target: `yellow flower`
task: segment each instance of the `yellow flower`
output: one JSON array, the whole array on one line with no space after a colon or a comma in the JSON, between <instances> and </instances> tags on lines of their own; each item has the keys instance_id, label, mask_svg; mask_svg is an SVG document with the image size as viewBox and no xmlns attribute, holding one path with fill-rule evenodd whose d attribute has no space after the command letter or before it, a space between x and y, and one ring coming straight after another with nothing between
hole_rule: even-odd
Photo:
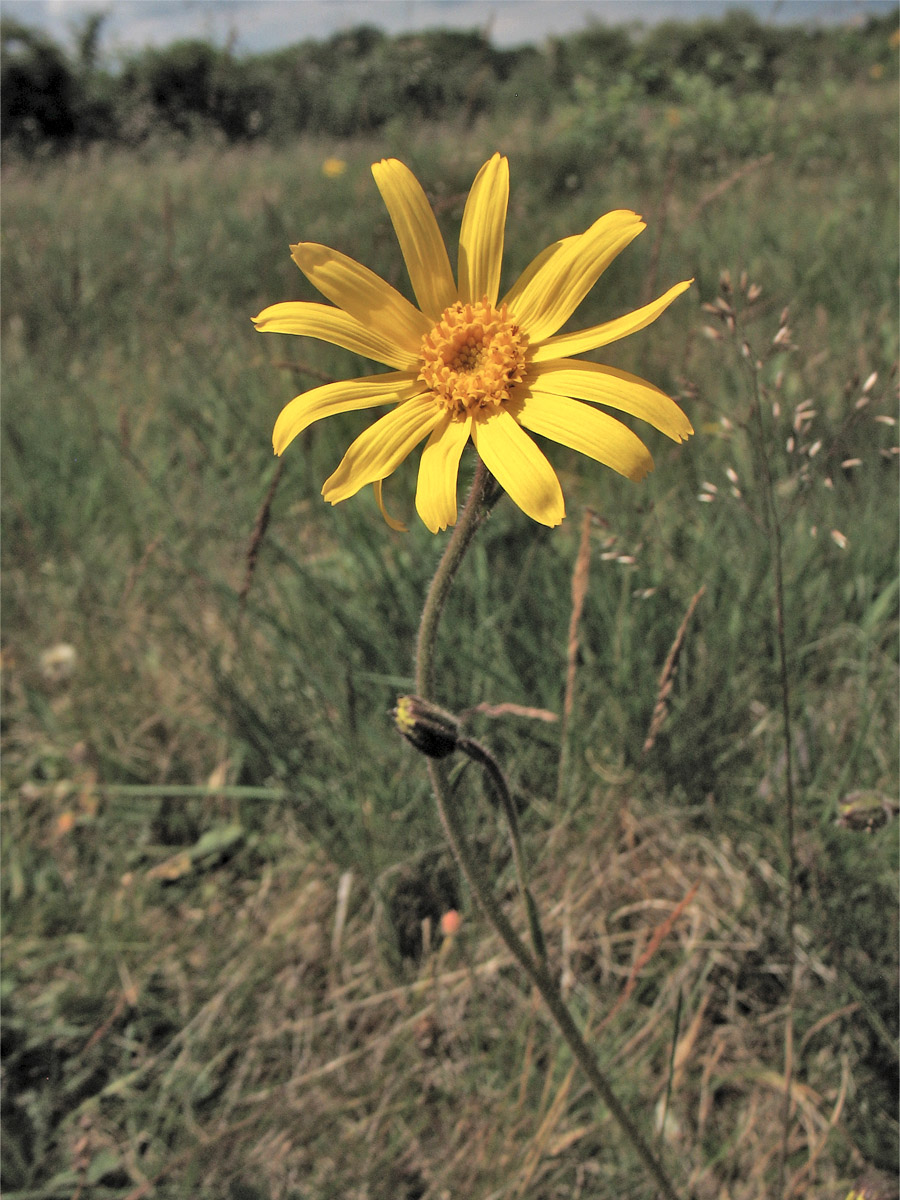
<instances>
[{"instance_id":1,"label":"yellow flower","mask_svg":"<svg viewBox=\"0 0 900 1200\"><path fill-rule=\"evenodd\" d=\"M347 165L344 160L334 157L327 157L322 164L322 173L327 178L336 178L346 173Z\"/></svg>"},{"instance_id":2,"label":"yellow flower","mask_svg":"<svg viewBox=\"0 0 900 1200\"><path fill-rule=\"evenodd\" d=\"M334 505L372 483L384 518L394 527L382 504L381 483L426 438L419 466L415 508L432 533L456 523L458 464L469 438L491 474L526 514L549 527L559 524L566 513L556 472L526 430L570 447L637 481L653 468L649 451L629 428L593 405L604 404L645 420L678 443L694 432L686 416L673 401L653 385L622 370L567 357L598 348L636 332L655 320L692 281L680 282L656 300L631 313L579 332L558 333L609 263L646 227L640 217L627 209L607 213L582 234L565 238L540 253L501 300L499 288L509 181L507 160L496 153L480 170L469 193L462 220L456 281L436 220L419 183L405 165L390 158L371 168L396 231L418 307L365 267L337 251L315 243L292 245L292 257L309 280L334 306L290 301L265 308L254 320L258 330L316 337L393 367L392 371L317 387L293 399L279 415L272 438L278 455L312 422L333 414L388 405L394 406L355 440L321 492Z\"/></svg>"}]
</instances>

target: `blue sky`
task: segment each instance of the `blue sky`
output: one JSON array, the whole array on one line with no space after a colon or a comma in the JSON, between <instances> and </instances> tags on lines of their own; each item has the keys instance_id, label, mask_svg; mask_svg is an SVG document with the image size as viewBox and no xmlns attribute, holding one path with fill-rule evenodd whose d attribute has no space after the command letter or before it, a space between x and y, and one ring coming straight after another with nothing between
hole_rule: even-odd
<instances>
[{"instance_id":1,"label":"blue sky","mask_svg":"<svg viewBox=\"0 0 900 1200\"><path fill-rule=\"evenodd\" d=\"M621 24L637 20L648 25L664 19L691 19L705 15L717 17L730 8L744 7L762 19L785 23L828 23L862 20L867 14L897 11L896 0L111 0L2 0L2 14L45 29L57 41L66 45L72 28L90 12L108 12L103 48L113 53L169 43L179 38L197 37L221 44L232 38L238 51L254 52L275 48L306 39L322 39L341 30L370 23L392 33L439 27L484 30L500 46L542 42L548 36L576 32L592 23Z\"/></svg>"}]
</instances>

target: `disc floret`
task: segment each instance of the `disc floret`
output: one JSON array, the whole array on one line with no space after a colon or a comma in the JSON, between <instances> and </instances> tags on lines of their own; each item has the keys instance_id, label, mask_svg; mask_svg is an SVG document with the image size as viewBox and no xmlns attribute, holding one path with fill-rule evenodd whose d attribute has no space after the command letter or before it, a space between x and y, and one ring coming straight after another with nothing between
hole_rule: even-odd
<instances>
[{"instance_id":1,"label":"disc floret","mask_svg":"<svg viewBox=\"0 0 900 1200\"><path fill-rule=\"evenodd\" d=\"M508 402L514 385L522 381L526 361L527 337L511 317L505 304L497 308L486 299L473 303L457 302L445 309L438 321L422 340L420 380L427 385L435 399L454 414L467 415Z\"/></svg>"}]
</instances>

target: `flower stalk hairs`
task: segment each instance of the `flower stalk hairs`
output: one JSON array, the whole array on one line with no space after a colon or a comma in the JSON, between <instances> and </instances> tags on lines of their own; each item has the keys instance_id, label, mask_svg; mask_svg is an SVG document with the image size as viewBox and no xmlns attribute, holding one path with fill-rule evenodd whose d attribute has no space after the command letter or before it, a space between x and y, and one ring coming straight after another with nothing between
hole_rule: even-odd
<instances>
[{"instance_id":1,"label":"flower stalk hairs","mask_svg":"<svg viewBox=\"0 0 900 1200\"><path fill-rule=\"evenodd\" d=\"M317 387L291 400L277 418L272 441L278 455L312 422L340 412L393 406L354 441L321 492L334 505L373 483L380 509L392 527L403 527L388 517L382 501L382 484L422 441L415 506L427 528L436 534L457 521L457 476L461 454L469 439L498 484L529 517L548 526L558 525L566 513L558 476L529 432L561 443L636 481L653 468L650 452L633 431L597 406L602 404L643 420L679 443L693 432L686 415L661 389L627 372L570 357L608 345L649 325L692 283L677 283L655 301L616 319L576 332L558 333L612 260L646 227L639 215L624 209L603 215L582 234L564 238L540 253L501 299L499 293L509 182L508 160L496 153L478 172L466 202L461 226L456 280L435 216L420 185L406 165L389 158L371 168L395 229L418 307L361 264L326 246L305 242L291 246L293 261L332 305L288 301L267 307L253 320L258 330L316 337L381 362L394 370Z\"/></svg>"},{"instance_id":2,"label":"flower stalk hairs","mask_svg":"<svg viewBox=\"0 0 900 1200\"><path fill-rule=\"evenodd\" d=\"M456 571L482 521L504 490L529 517L548 526L559 525L566 513L558 477L531 434L565 445L636 481L653 468L650 453L635 433L599 406L607 406L643 420L679 443L694 431L682 410L656 386L624 371L572 357L618 340L652 323L692 281L677 283L656 300L619 318L576 332L559 332L609 263L646 227L639 216L624 209L605 214L582 234L564 238L540 253L501 299L500 278L509 183L507 160L496 153L480 170L469 193L462 218L456 279L432 209L419 183L405 165L393 159L374 164L373 172L396 231L418 307L362 265L326 246L303 242L291 247L293 260L330 303L286 302L267 307L254 320L258 330L316 337L381 362L390 371L317 387L292 399L277 418L272 441L279 456L308 425L331 414L391 406L355 440L321 491L333 505L372 483L380 510L393 529L405 528L385 512L381 485L422 441L416 496L417 513L432 533L454 526L426 596L416 643L414 693L400 697L394 710L395 728L425 757L439 816L461 871L493 926L538 992L589 1081L667 1200L678 1197L661 1162L613 1089L567 1007L550 966L537 908L529 885L515 807L503 772L487 748L466 735L461 720L435 703L435 643L441 615ZM515 930L468 840L463 810L450 787L449 762L461 752L483 771L487 794L499 804L506 820L530 948ZM457 510L458 467L469 440L477 452L474 480L461 514Z\"/></svg>"}]
</instances>

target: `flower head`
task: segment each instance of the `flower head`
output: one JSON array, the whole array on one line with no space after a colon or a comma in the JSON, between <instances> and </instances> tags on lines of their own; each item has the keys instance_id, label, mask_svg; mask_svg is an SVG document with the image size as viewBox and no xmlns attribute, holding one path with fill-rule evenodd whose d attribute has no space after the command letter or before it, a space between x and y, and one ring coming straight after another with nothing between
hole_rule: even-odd
<instances>
[{"instance_id":1,"label":"flower head","mask_svg":"<svg viewBox=\"0 0 900 1200\"><path fill-rule=\"evenodd\" d=\"M272 438L278 455L311 423L331 414L389 405L393 407L355 440L321 491L333 505L373 483L380 509L392 526L381 501L381 484L422 441L415 508L432 533L456 522L458 465L469 439L491 473L524 513L549 527L559 524L566 512L557 474L526 430L576 450L636 481L653 468L650 453L634 432L595 405L605 405L645 420L678 443L694 432L685 414L657 387L622 370L569 357L607 345L651 324L692 281L681 281L656 300L621 317L578 332L558 333L613 258L646 227L640 217L628 210L609 212L582 234L559 240L538 255L501 299L500 275L509 184L508 161L496 153L479 171L466 202L461 227L456 280L432 208L409 168L390 158L371 168L394 225L418 306L359 263L326 246L304 242L291 247L294 262L332 305L291 301L270 306L253 319L258 330L312 336L362 354L394 369L383 373L317 387L293 399L279 415Z\"/></svg>"},{"instance_id":2,"label":"flower head","mask_svg":"<svg viewBox=\"0 0 900 1200\"><path fill-rule=\"evenodd\" d=\"M436 758L445 758L457 750L460 740L459 722L455 716L418 696L407 695L399 697L393 713L396 728L407 740L425 755Z\"/></svg>"}]
</instances>

